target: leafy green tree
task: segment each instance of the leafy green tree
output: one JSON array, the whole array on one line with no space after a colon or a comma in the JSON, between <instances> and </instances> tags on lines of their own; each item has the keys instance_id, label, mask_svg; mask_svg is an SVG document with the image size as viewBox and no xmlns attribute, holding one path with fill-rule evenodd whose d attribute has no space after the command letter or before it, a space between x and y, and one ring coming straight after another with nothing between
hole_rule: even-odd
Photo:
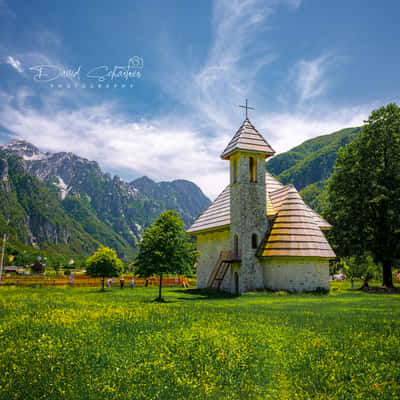
<instances>
[{"instance_id":1,"label":"leafy green tree","mask_svg":"<svg viewBox=\"0 0 400 400\"><path fill-rule=\"evenodd\" d=\"M378 270L378 266L374 263L372 257L366 254L353 257L346 258L344 264L344 271L347 277L363 279L363 283L362 287L368 287L368 284L371 279L377 279L380 275Z\"/></svg>"},{"instance_id":2,"label":"leafy green tree","mask_svg":"<svg viewBox=\"0 0 400 400\"><path fill-rule=\"evenodd\" d=\"M47 262L47 266L51 268L55 271L55 272L57 276L62 267L65 263L65 259L63 257L59 256L52 256L51 258L50 256Z\"/></svg>"},{"instance_id":3,"label":"leafy green tree","mask_svg":"<svg viewBox=\"0 0 400 400\"><path fill-rule=\"evenodd\" d=\"M393 103L372 112L358 137L339 152L335 170L328 184L325 215L334 227L332 233L338 255L343 256L361 256L367 253L371 254L376 264L382 264L384 286L392 287L392 267L400 260L400 108Z\"/></svg>"},{"instance_id":4,"label":"leafy green tree","mask_svg":"<svg viewBox=\"0 0 400 400\"><path fill-rule=\"evenodd\" d=\"M118 257L116 252L112 249L108 247L101 246L94 254L87 259L86 264L87 264L86 271L87 275L94 277L102 277L102 291L104 291L104 281L106 277L111 277L118 276L121 274L123 266L122 261Z\"/></svg>"},{"instance_id":5,"label":"leafy green tree","mask_svg":"<svg viewBox=\"0 0 400 400\"><path fill-rule=\"evenodd\" d=\"M135 264L137 269L136 271L139 276L148 277L152 275L159 275L159 292L158 301L162 301L162 280L164 274L185 274L190 273L198 255L194 245L186 234L184 228L184 223L176 211L172 210L162 213L154 223L144 232L142 240L139 246L139 252L136 258Z\"/></svg>"}]
</instances>

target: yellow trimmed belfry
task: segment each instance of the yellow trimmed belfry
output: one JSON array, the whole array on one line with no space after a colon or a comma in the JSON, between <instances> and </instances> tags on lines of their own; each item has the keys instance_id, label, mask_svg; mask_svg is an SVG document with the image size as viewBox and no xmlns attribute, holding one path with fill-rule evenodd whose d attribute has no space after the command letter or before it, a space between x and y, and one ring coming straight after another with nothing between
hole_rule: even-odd
<instances>
[{"instance_id":1,"label":"yellow trimmed belfry","mask_svg":"<svg viewBox=\"0 0 400 400\"><path fill-rule=\"evenodd\" d=\"M197 288L209 287L239 294L245 291L264 289L296 291L310 291L329 288L329 261L336 256L322 232L332 227L323 218L306 205L295 188L290 185L284 186L265 170L265 159L275 154L273 149L247 118L246 118L221 155L222 160L228 160L230 164L230 183L214 201L196 220L188 230L191 235L196 235L197 247L201 254L197 267Z\"/></svg>"}]
</instances>

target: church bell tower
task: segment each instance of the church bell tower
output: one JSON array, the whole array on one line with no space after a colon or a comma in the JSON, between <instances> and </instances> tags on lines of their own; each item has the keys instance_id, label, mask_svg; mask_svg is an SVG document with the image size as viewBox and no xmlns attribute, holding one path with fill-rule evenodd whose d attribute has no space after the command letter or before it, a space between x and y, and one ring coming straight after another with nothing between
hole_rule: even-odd
<instances>
[{"instance_id":1,"label":"church bell tower","mask_svg":"<svg viewBox=\"0 0 400 400\"><path fill-rule=\"evenodd\" d=\"M269 226L267 217L266 202L265 159L273 155L274 151L267 142L251 123L247 117L247 100L246 103L246 118L220 157L230 162L230 229L231 251L233 260L232 271L238 286L237 291L242 292L252 288L263 287L262 271L256 254L261 242L264 238Z\"/></svg>"}]
</instances>

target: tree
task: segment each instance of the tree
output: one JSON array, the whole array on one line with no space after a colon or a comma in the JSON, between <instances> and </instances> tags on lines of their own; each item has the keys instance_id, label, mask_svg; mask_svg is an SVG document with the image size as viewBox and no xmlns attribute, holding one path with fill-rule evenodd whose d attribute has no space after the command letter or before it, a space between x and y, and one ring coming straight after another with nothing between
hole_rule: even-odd
<instances>
[{"instance_id":1,"label":"tree","mask_svg":"<svg viewBox=\"0 0 400 400\"><path fill-rule=\"evenodd\" d=\"M65 260L60 256L52 256L47 262L47 266L55 270L55 272L57 276L62 267L65 263Z\"/></svg>"},{"instance_id":2,"label":"tree","mask_svg":"<svg viewBox=\"0 0 400 400\"><path fill-rule=\"evenodd\" d=\"M159 292L158 301L162 301L162 283L163 275L168 273L181 274L190 273L198 255L194 245L184 231L184 223L176 211L171 210L162 213L151 227L144 232L142 240L139 246L139 251L135 263L137 270L138 276L148 277L154 274L159 276Z\"/></svg>"},{"instance_id":3,"label":"tree","mask_svg":"<svg viewBox=\"0 0 400 400\"><path fill-rule=\"evenodd\" d=\"M350 257L344 260L344 271L347 277L355 278L359 278L363 280L363 283L361 288L368 287L368 283L372 278L376 279L380 276L379 272L378 267L373 261L372 256L365 254L363 255L358 255L354 257Z\"/></svg>"},{"instance_id":4,"label":"tree","mask_svg":"<svg viewBox=\"0 0 400 400\"><path fill-rule=\"evenodd\" d=\"M102 291L104 291L104 281L106 277L111 277L118 276L121 274L123 266L122 261L118 257L116 252L112 249L108 247L101 246L94 254L87 259L86 263L87 265L86 270L86 274L93 277L102 277Z\"/></svg>"},{"instance_id":5,"label":"tree","mask_svg":"<svg viewBox=\"0 0 400 400\"><path fill-rule=\"evenodd\" d=\"M400 108L394 103L373 112L363 127L358 138L339 151L335 170L328 183L325 215L334 227L331 233L339 256L362 256L366 253L371 255L375 263L382 265L383 277L383 286L392 287L392 266L399 262L400 256Z\"/></svg>"}]
</instances>

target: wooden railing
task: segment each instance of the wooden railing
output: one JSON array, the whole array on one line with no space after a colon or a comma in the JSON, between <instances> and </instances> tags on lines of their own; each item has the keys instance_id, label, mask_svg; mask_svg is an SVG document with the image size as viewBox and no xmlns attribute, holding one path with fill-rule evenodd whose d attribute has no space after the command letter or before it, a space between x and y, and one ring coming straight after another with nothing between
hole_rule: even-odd
<instances>
[{"instance_id":1,"label":"wooden railing","mask_svg":"<svg viewBox=\"0 0 400 400\"><path fill-rule=\"evenodd\" d=\"M87 287L95 287L101 285L101 278L94 278L84 275L76 275L73 280L68 276L43 276L37 275L31 276L17 275L5 276L3 275L0 285L31 286L39 286L43 287L60 286ZM186 281L191 286L195 286L195 279L182 277L163 277L163 286L168 287L178 286L182 287ZM134 287L142 287L146 286L146 279L144 278L134 277ZM158 286L160 280L156 277L152 277L148 279L147 286ZM124 275L124 287L129 288L131 283L132 276ZM111 282L111 287L120 287L120 278L116 276ZM106 279L105 286L107 283L107 277Z\"/></svg>"},{"instance_id":2,"label":"wooden railing","mask_svg":"<svg viewBox=\"0 0 400 400\"><path fill-rule=\"evenodd\" d=\"M227 271L232 261L232 256L231 251L222 250L220 253L214 268L210 275L208 280L207 287L210 288L219 289L221 285Z\"/></svg>"}]
</instances>

